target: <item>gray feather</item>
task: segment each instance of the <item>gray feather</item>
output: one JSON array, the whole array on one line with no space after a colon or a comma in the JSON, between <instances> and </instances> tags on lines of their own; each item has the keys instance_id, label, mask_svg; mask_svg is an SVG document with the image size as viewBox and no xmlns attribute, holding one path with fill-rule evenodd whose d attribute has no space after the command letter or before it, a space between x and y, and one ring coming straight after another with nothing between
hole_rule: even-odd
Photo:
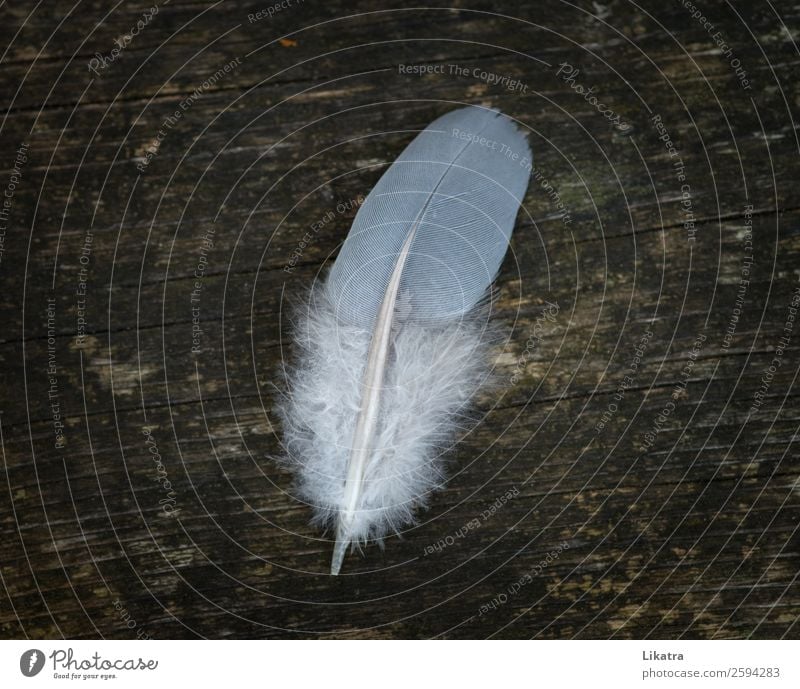
<instances>
[{"instance_id":1,"label":"gray feather","mask_svg":"<svg viewBox=\"0 0 800 689\"><path fill-rule=\"evenodd\" d=\"M298 331L300 362L290 374L288 401L280 408L291 462L298 468L300 493L314 505L317 521L337 526L331 573L338 574L348 545L385 534L411 521L414 508L425 504L427 493L440 483L441 471L437 450L455 431L454 417L467 402L485 374L486 331L475 320L474 307L485 296L503 260L519 206L528 184L532 156L524 136L507 117L494 110L468 106L439 118L417 136L381 178L360 209L327 281L313 295Z\"/></svg>"}]
</instances>

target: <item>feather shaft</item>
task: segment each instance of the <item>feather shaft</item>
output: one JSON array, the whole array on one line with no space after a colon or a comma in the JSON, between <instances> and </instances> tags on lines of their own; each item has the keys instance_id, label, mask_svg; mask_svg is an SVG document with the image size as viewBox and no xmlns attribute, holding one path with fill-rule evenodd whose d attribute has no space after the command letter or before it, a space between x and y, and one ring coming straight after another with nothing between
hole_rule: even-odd
<instances>
[{"instance_id":1,"label":"feather shaft","mask_svg":"<svg viewBox=\"0 0 800 689\"><path fill-rule=\"evenodd\" d=\"M345 511L339 515L336 539L330 573L335 576L339 573L347 548L351 541L350 528L357 507L363 481L364 470L369 457L379 413L381 393L389 351L390 339L401 275L418 226L415 222L402 248L381 306L370 346L362 390L362 402L354 434L345 487Z\"/></svg>"}]
</instances>

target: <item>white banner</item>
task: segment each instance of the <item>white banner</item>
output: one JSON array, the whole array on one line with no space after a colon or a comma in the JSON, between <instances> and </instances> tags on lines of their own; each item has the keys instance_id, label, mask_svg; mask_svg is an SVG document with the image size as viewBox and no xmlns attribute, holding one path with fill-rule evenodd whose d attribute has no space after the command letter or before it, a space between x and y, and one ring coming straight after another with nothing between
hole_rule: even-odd
<instances>
[{"instance_id":1,"label":"white banner","mask_svg":"<svg viewBox=\"0 0 800 689\"><path fill-rule=\"evenodd\" d=\"M585 683L585 687L671 686L736 687L800 687L800 643L792 641L683 641L679 642L589 641L336 641L331 642L273 641L10 641L0 643L0 687L103 685L153 687L213 686L217 684L264 687L294 685L352 689L449 687L485 689L498 686L555 687Z\"/></svg>"}]
</instances>

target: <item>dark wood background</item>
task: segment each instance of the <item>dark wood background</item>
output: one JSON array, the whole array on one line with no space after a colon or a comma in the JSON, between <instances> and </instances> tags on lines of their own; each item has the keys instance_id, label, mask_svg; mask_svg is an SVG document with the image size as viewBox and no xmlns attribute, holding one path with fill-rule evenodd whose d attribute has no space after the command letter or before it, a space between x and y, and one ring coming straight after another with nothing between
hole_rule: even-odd
<instances>
[{"instance_id":1,"label":"dark wood background","mask_svg":"<svg viewBox=\"0 0 800 689\"><path fill-rule=\"evenodd\" d=\"M247 17L276 3L168 1L146 22L147 2L4 3L2 71L2 285L2 471L0 475L0 635L11 638L336 637L690 638L797 637L800 608L798 401L800 326L791 322L800 293L800 192L798 188L798 2L697 2L706 24L688 2L454 2L450 8L406 9L401 2L292 2L260 20ZM451 480L412 529L346 559L342 577L328 576L331 538L308 525L310 510L293 496L291 478L271 460L282 451L272 384L291 347L284 310L333 259L356 210L348 202L368 192L388 163L435 117L466 102L498 107L529 129L536 169L499 283L496 317L511 334L494 355L501 385L477 398L479 423L450 453ZM628 129L609 121L578 88L591 91ZM441 65L432 75L404 74L399 65ZM542 318L548 302L559 306L555 318ZM202 332L193 353L193 316ZM63 443L57 442L56 424L63 416ZM568 83L565 62L580 72ZM667 131L676 156L659 137Z\"/></svg>"}]
</instances>

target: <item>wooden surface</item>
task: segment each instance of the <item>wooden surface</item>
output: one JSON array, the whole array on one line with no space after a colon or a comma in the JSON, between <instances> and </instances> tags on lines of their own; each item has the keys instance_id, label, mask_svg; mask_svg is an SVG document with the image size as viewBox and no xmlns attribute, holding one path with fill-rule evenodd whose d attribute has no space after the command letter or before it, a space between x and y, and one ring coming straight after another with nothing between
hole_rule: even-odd
<instances>
[{"instance_id":1,"label":"wooden surface","mask_svg":"<svg viewBox=\"0 0 800 689\"><path fill-rule=\"evenodd\" d=\"M800 636L798 410L800 325L785 331L800 297L800 192L798 188L798 2L702 2L707 24L682 2L520 2L459 2L449 9L404 9L404 3L295 2L259 20L247 17L275 3L170 1L128 39L149 4L88 2L3 5L1 188L8 202L2 237L2 471L0 475L0 633L4 637L140 638L247 637L779 638ZM496 317L510 333L495 355L500 385L477 398L479 423L449 454L452 479L412 529L347 560L341 577L328 576L332 540L308 525L310 510L293 496L291 478L270 459L282 452L272 384L291 349L284 309L335 256L358 202L419 128L463 102L497 106L529 129L536 169L501 276ZM432 74L407 73L400 65L440 65Z\"/></svg>"}]
</instances>

